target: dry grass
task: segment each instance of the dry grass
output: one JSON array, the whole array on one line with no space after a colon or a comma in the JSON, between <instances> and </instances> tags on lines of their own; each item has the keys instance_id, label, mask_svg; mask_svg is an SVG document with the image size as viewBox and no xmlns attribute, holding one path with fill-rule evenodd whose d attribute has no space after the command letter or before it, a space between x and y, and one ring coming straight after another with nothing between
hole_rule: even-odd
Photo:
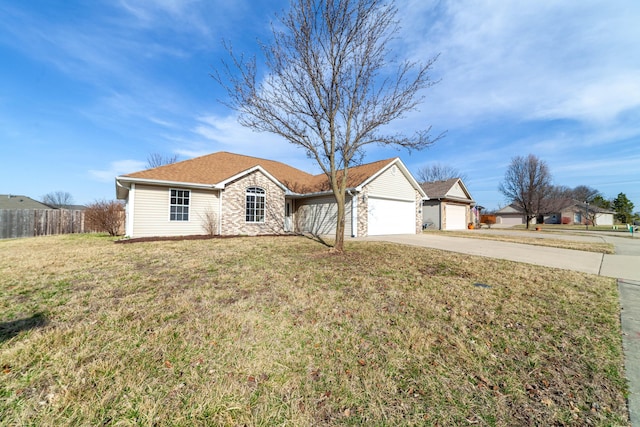
<instances>
[{"instance_id":1,"label":"dry grass","mask_svg":"<svg viewBox=\"0 0 640 427\"><path fill-rule=\"evenodd\" d=\"M607 243L580 241L541 237L539 232L520 230L521 235L517 235L492 234L484 232L464 231L426 231L426 233L436 233L450 236L501 241L526 244L540 246L568 249L608 254L615 254L614 244Z\"/></svg>"},{"instance_id":2,"label":"dry grass","mask_svg":"<svg viewBox=\"0 0 640 427\"><path fill-rule=\"evenodd\" d=\"M0 383L0 425L361 425L628 425L616 284L612 279L491 259L479 259L432 250L369 242L350 243L345 257L330 255L324 246L304 238L251 238L114 245L109 238L92 236L61 236L0 242L0 360L4 368Z\"/></svg>"}]
</instances>

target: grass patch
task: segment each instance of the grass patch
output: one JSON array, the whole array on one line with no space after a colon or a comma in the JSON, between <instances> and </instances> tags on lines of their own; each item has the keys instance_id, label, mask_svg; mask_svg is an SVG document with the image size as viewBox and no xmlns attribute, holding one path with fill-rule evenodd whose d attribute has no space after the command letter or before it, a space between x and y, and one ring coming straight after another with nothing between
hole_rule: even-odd
<instances>
[{"instance_id":1,"label":"grass patch","mask_svg":"<svg viewBox=\"0 0 640 427\"><path fill-rule=\"evenodd\" d=\"M523 234L517 235L493 234L489 232L457 231L427 231L424 233L432 233L458 237L500 241L550 247L560 248L607 254L615 254L614 244L609 243L593 242L570 240L542 237L539 231L515 230L511 230Z\"/></svg>"},{"instance_id":2,"label":"grass patch","mask_svg":"<svg viewBox=\"0 0 640 427\"><path fill-rule=\"evenodd\" d=\"M1 343L0 424L9 425L462 425L628 425L616 284L613 279L492 259L481 259L429 249L371 242L350 242L344 256L331 255L324 246L304 238L252 238L115 245L105 237L56 236L0 242L0 328L10 324L12 331Z\"/></svg>"},{"instance_id":3,"label":"grass patch","mask_svg":"<svg viewBox=\"0 0 640 427\"><path fill-rule=\"evenodd\" d=\"M601 232L617 233L621 235L630 234L626 224L616 224L615 226L609 225L589 225L588 231L584 224L580 225L581 224L530 224L530 230L534 230L536 226L540 226L546 231L576 231L581 232L585 231L596 232L600 231ZM515 230L527 230L525 225L514 225L508 229Z\"/></svg>"}]
</instances>

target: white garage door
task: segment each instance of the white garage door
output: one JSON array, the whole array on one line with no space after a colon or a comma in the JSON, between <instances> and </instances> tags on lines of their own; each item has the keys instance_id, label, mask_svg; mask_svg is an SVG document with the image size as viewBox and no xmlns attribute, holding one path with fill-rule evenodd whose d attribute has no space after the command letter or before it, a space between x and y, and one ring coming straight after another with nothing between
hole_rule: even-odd
<instances>
[{"instance_id":1,"label":"white garage door","mask_svg":"<svg viewBox=\"0 0 640 427\"><path fill-rule=\"evenodd\" d=\"M498 216L497 219L498 219L497 223L504 225L519 225L524 224L524 220L522 216Z\"/></svg>"},{"instance_id":2,"label":"white garage door","mask_svg":"<svg viewBox=\"0 0 640 427\"><path fill-rule=\"evenodd\" d=\"M458 230L467 228L466 215L466 207L458 205L446 205L446 217L445 230Z\"/></svg>"},{"instance_id":3,"label":"white garage door","mask_svg":"<svg viewBox=\"0 0 640 427\"><path fill-rule=\"evenodd\" d=\"M416 234L416 209L415 202L401 201L382 199L369 197L368 202L368 235L374 235L397 234Z\"/></svg>"},{"instance_id":4,"label":"white garage door","mask_svg":"<svg viewBox=\"0 0 640 427\"><path fill-rule=\"evenodd\" d=\"M599 225L614 225L613 216L614 215L610 214L609 214L600 213L596 214L596 224Z\"/></svg>"}]
</instances>

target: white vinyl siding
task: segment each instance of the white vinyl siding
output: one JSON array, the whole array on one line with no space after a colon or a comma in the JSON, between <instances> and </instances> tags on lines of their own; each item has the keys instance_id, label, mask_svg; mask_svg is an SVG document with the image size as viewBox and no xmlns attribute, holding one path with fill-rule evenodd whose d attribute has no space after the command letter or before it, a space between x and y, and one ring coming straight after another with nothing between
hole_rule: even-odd
<instances>
[{"instance_id":1,"label":"white vinyl siding","mask_svg":"<svg viewBox=\"0 0 640 427\"><path fill-rule=\"evenodd\" d=\"M298 231L304 233L309 233L313 235L335 235L337 219L337 207L334 196L301 199L296 202L296 220ZM345 236L352 236L352 219L351 198L347 196L345 202Z\"/></svg>"},{"instance_id":2,"label":"white vinyl siding","mask_svg":"<svg viewBox=\"0 0 640 427\"><path fill-rule=\"evenodd\" d=\"M219 211L218 202L218 191L211 191L191 189L189 201L189 221L171 221L169 216L170 204L170 188L166 187L142 185L138 184L135 188L133 198L134 202L130 209L135 209L135 214L133 218L132 231L130 237L171 236L186 235L201 235L207 233L203 227L207 213L217 217Z\"/></svg>"},{"instance_id":3,"label":"white vinyl siding","mask_svg":"<svg viewBox=\"0 0 640 427\"><path fill-rule=\"evenodd\" d=\"M369 196L408 201L415 201L415 189L397 166L393 165L383 173L367 185L368 193Z\"/></svg>"},{"instance_id":4,"label":"white vinyl siding","mask_svg":"<svg viewBox=\"0 0 640 427\"><path fill-rule=\"evenodd\" d=\"M468 197L458 182L453 186L447 194L448 197L457 198L468 199Z\"/></svg>"},{"instance_id":5,"label":"white vinyl siding","mask_svg":"<svg viewBox=\"0 0 640 427\"><path fill-rule=\"evenodd\" d=\"M369 197L368 204L368 235L407 234L416 234L416 217L415 202L392 200L380 198Z\"/></svg>"}]
</instances>

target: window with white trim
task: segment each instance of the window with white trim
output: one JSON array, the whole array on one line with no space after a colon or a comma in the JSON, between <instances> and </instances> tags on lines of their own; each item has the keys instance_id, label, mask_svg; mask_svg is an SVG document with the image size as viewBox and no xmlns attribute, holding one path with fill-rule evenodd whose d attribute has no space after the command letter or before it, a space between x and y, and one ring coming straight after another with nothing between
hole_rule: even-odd
<instances>
[{"instance_id":1,"label":"window with white trim","mask_svg":"<svg viewBox=\"0 0 640 427\"><path fill-rule=\"evenodd\" d=\"M265 190L259 187L249 187L246 191L246 222L259 223L263 223L265 216Z\"/></svg>"},{"instance_id":2,"label":"window with white trim","mask_svg":"<svg viewBox=\"0 0 640 427\"><path fill-rule=\"evenodd\" d=\"M170 221L189 221L189 215L190 190L170 189Z\"/></svg>"}]
</instances>

